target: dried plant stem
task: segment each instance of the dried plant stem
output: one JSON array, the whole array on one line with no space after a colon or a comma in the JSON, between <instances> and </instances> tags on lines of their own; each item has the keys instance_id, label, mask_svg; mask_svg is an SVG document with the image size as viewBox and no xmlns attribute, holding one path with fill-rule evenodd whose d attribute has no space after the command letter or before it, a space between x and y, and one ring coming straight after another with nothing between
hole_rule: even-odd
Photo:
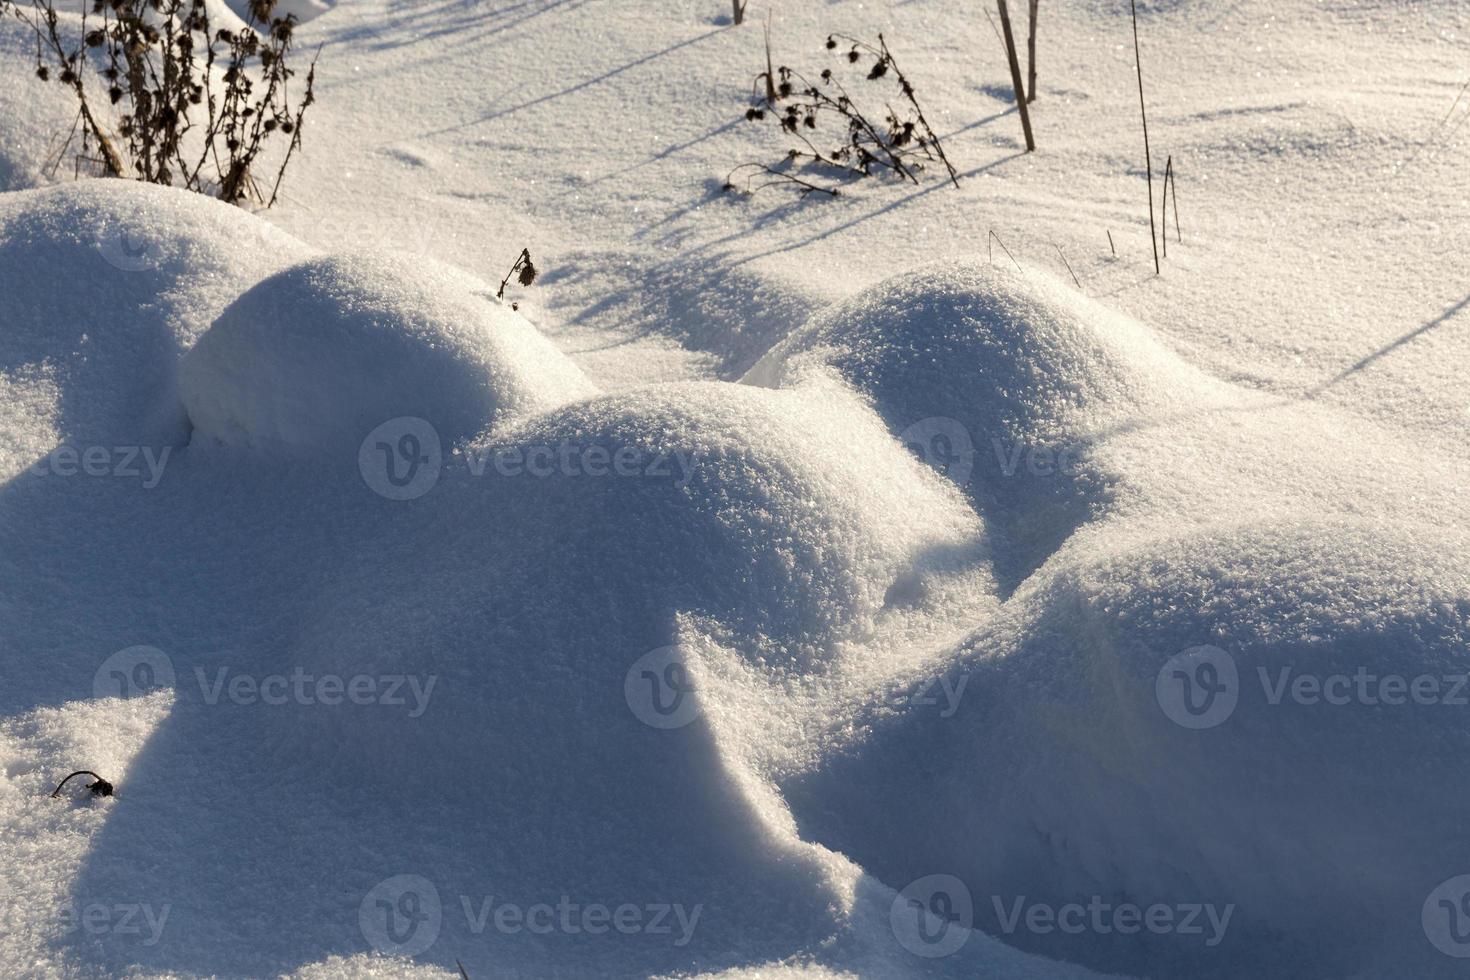
<instances>
[{"instance_id":1,"label":"dried plant stem","mask_svg":"<svg viewBox=\"0 0 1470 980\"><path fill-rule=\"evenodd\" d=\"M1031 152L1035 150L1035 146L1024 88L1007 7L1006 0L997 0L998 12L1003 32L1007 56L1011 73L1015 100L1021 118L1027 151Z\"/></svg>"},{"instance_id":2,"label":"dried plant stem","mask_svg":"<svg viewBox=\"0 0 1470 980\"><path fill-rule=\"evenodd\" d=\"M1036 98L1036 31L1039 0L1030 0L1027 47L1028 51L1028 78L1027 103L1034 102Z\"/></svg>"},{"instance_id":3,"label":"dried plant stem","mask_svg":"<svg viewBox=\"0 0 1470 980\"><path fill-rule=\"evenodd\" d=\"M1063 262L1078 288L1081 289L1081 284L1059 245L1053 243L1054 248L1056 249Z\"/></svg>"},{"instance_id":4,"label":"dried plant stem","mask_svg":"<svg viewBox=\"0 0 1470 980\"><path fill-rule=\"evenodd\" d=\"M1162 236L1164 247L1164 257L1167 257L1167 207L1170 197L1173 201L1174 221L1176 228L1176 245L1182 241L1179 226L1177 203L1177 180L1172 169L1172 154L1167 157L1163 186L1160 200L1161 218L1161 224L1165 227Z\"/></svg>"},{"instance_id":5,"label":"dried plant stem","mask_svg":"<svg viewBox=\"0 0 1470 980\"><path fill-rule=\"evenodd\" d=\"M982 8L992 28L999 43L1004 47L1004 40L997 25L988 8Z\"/></svg>"},{"instance_id":6,"label":"dried plant stem","mask_svg":"<svg viewBox=\"0 0 1470 980\"><path fill-rule=\"evenodd\" d=\"M993 251L989 246L991 240L1000 245L1016 267L1018 271L1024 273L1019 264L1009 250L993 231L989 229L987 241L988 258L993 265Z\"/></svg>"},{"instance_id":7,"label":"dried plant stem","mask_svg":"<svg viewBox=\"0 0 1470 980\"><path fill-rule=\"evenodd\" d=\"M823 187L786 172L776 170L763 164L753 163L746 163L733 168L725 179L725 189L737 189L736 175L749 170L743 177L744 185L737 188L748 193L783 182L788 182L798 186L802 195L814 192L826 194L834 197L839 196L839 189ZM752 187L751 182L760 174L768 175L773 179Z\"/></svg>"},{"instance_id":8,"label":"dried plant stem","mask_svg":"<svg viewBox=\"0 0 1470 980\"><path fill-rule=\"evenodd\" d=\"M1147 182L1148 186L1150 227L1156 273L1160 275L1159 251L1154 216L1154 202L1152 190L1151 158L1149 144L1141 69L1141 58L1139 47L1136 12L1136 0L1129 0L1132 16L1133 35L1135 44L1135 57L1145 149Z\"/></svg>"},{"instance_id":9,"label":"dried plant stem","mask_svg":"<svg viewBox=\"0 0 1470 980\"><path fill-rule=\"evenodd\" d=\"M534 268L528 248L523 248L510 270L502 281L496 294L497 301L503 299L504 292L511 279L524 269L532 270L528 279L523 272L521 282L526 285L535 277Z\"/></svg>"},{"instance_id":10,"label":"dried plant stem","mask_svg":"<svg viewBox=\"0 0 1470 980\"><path fill-rule=\"evenodd\" d=\"M829 37L851 43L855 49L862 49L877 57L880 63L891 67L898 80L901 91L914 112L918 123L922 126L928 145L933 147L939 159L943 163L954 186L959 187L958 174L945 152L937 134L928 122L917 100L914 88L897 63L881 32L878 36L879 44L876 48L867 43L846 35L834 34ZM869 123L863 118L862 123L871 136L877 137ZM917 179L898 165L899 170L917 184ZM890 149L889 155L895 164L900 163ZM889 149L880 138L879 145ZM845 99L848 95L844 89L841 93Z\"/></svg>"},{"instance_id":11,"label":"dried plant stem","mask_svg":"<svg viewBox=\"0 0 1470 980\"><path fill-rule=\"evenodd\" d=\"M764 27L765 54L767 63L765 75L765 94L767 106L773 106L777 100L777 94L774 79L774 70L771 52L770 31L770 24L771 16L768 10Z\"/></svg>"},{"instance_id":12,"label":"dried plant stem","mask_svg":"<svg viewBox=\"0 0 1470 980\"><path fill-rule=\"evenodd\" d=\"M211 29L207 0L98 0L82 4L77 39L62 40L56 0L0 0L0 16L14 15L34 34L36 74L42 82L53 79L72 92L79 108L62 154L81 133L76 162L91 161L107 176L125 177L212 194L234 204L253 199L267 205L274 202L285 167L299 147L302 116L313 100L314 71L308 74L305 91L293 106L288 89L294 73L288 65L295 25L295 15L273 15L277 0L251 0L238 29ZM252 169L276 131L291 137L268 203ZM109 132L108 103L117 115ZM213 179L204 174L207 163L213 165ZM98 101L98 86L108 102ZM186 136L194 141L186 152Z\"/></svg>"},{"instance_id":13,"label":"dried plant stem","mask_svg":"<svg viewBox=\"0 0 1470 980\"><path fill-rule=\"evenodd\" d=\"M893 68L901 83L901 89L914 110L919 122L924 128L932 145L946 168L954 187L959 188L958 174L945 153L937 135L927 121L917 100L912 86L902 72L888 48L881 32L878 36L882 55Z\"/></svg>"}]
</instances>

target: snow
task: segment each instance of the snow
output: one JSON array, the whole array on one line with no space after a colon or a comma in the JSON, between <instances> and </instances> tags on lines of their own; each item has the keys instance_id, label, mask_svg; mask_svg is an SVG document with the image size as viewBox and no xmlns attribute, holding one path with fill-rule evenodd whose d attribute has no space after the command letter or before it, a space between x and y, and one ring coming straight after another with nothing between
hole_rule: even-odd
<instances>
[{"instance_id":1,"label":"snow","mask_svg":"<svg viewBox=\"0 0 1470 980\"><path fill-rule=\"evenodd\" d=\"M309 454L355 449L378 423L406 416L425 419L446 441L462 441L484 429L563 404L595 390L579 370L519 316L495 303L491 288L451 268L410 256L358 255L309 260L263 280L233 302L198 340L180 366L180 387L195 439Z\"/></svg>"},{"instance_id":2,"label":"snow","mask_svg":"<svg viewBox=\"0 0 1470 980\"><path fill-rule=\"evenodd\" d=\"M831 369L873 401L892 433L964 488L994 535L1003 578L1012 586L1036 568L1072 531L1106 505L1114 479L1091 464L1090 447L1104 432L1223 399L1223 386L1167 351L1137 322L1107 310L1039 270L1008 270L976 257L909 271L830 308L775 346L743 379L748 383L780 385L819 365Z\"/></svg>"},{"instance_id":3,"label":"snow","mask_svg":"<svg viewBox=\"0 0 1470 980\"><path fill-rule=\"evenodd\" d=\"M179 358L243 289L311 249L267 223L218 202L139 184L85 182L0 196L0 266L4 301L0 311L0 386L9 410L31 405L8 431L5 444L16 445L0 461L0 472L11 477L59 444L174 447L188 441L188 422L178 396Z\"/></svg>"},{"instance_id":4,"label":"snow","mask_svg":"<svg viewBox=\"0 0 1470 980\"><path fill-rule=\"evenodd\" d=\"M1455 3L1142 3L1139 18L1156 183L1163 153L1179 172L1182 234L1154 276L1127 6L1042 4L1035 154L1023 154L1003 59L984 16L952 0L774 5L770 11L776 61L816 67L828 32L884 36L912 78L962 182L853 182L834 200L718 191L730 166L783 153L776 131L741 119L751 76L763 66L762 7L737 29L719 0L629 3L298 0L300 52L323 46L304 144L274 209L254 213L177 190L73 177L57 153L75 113L59 86L36 81L29 39L10 21L0 27L0 769L0 975L23 977L163 976L420 977L725 977L1460 976L1467 848L1463 684L1470 658L1470 515L1464 278L1470 174L1463 165L1466 9ZM66 773L86 767L114 782L116 796L48 795ZM522 247L542 274L495 292Z\"/></svg>"}]
</instances>

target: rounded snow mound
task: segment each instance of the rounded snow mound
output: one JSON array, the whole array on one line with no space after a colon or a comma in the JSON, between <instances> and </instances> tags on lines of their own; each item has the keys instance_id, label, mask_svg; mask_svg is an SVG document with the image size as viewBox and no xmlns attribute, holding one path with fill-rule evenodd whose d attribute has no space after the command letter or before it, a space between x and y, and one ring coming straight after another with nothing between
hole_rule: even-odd
<instances>
[{"instance_id":1,"label":"rounded snow mound","mask_svg":"<svg viewBox=\"0 0 1470 980\"><path fill-rule=\"evenodd\" d=\"M251 487L232 526L265 543L287 579L273 582L293 611L252 654L178 651L176 675L214 677L244 661L256 675L397 678L391 701L327 710L313 698L236 711L212 703L208 688L182 682L168 723L128 782L133 805L95 840L76 900L83 904L127 888L174 897L181 916L155 946L110 946L103 965L163 972L278 974L303 947L290 923L305 918L379 946L361 911L398 897L407 874L418 893L443 898L442 932L422 958L449 968L461 957L470 975L657 976L713 971L815 947L846 929L857 868L796 839L781 800L741 765L713 668L724 660L707 635L739 645L741 672L779 675L807 652L811 659L885 612L894 582L912 580L903 602L922 603L927 580L948 563L984 566L980 523L958 492L902 449L863 400L830 381L778 392L719 382L664 385L577 402L476 441L448 460L433 489L409 502L350 492L300 466L266 474L243 454L225 454L194 471L221 488ZM609 942L607 936L483 928L458 912L463 895L478 912L492 894L500 902L653 903L685 909L688 933L649 943ZM889 963L908 954L888 937L888 894L864 931ZM163 787L207 765L214 775L184 811ZM194 870L205 854L227 852L236 870L227 891ZM771 696L757 709L768 718L788 715L786 698ZM348 869L338 889L316 887L336 869ZM265 910L242 928L241 905ZM258 832L276 818L280 833Z\"/></svg>"},{"instance_id":2,"label":"rounded snow mound","mask_svg":"<svg viewBox=\"0 0 1470 980\"><path fill-rule=\"evenodd\" d=\"M863 401L835 381L815 379L792 390L773 391L723 383L683 383L642 389L584 402L534 420L501 441L475 447L470 460L512 500L496 499L497 524L514 512L520 525L553 529L558 542L571 543L599 580L620 582L621 595L645 597L651 612L666 619L676 612L704 615L788 649L794 662L807 663L812 649L835 636L867 630L885 610L921 606L930 599L931 573L979 567L993 596L980 522L956 491L904 451Z\"/></svg>"},{"instance_id":3,"label":"rounded snow mound","mask_svg":"<svg viewBox=\"0 0 1470 980\"><path fill-rule=\"evenodd\" d=\"M239 293L264 276L309 253L308 247L245 211L190 192L123 180L98 180L0 196L0 389L22 377L43 380L51 395L32 417L40 428L29 441L7 432L13 441L38 443L43 453L59 441L77 446L176 445L187 439L187 421L176 389L179 357Z\"/></svg>"},{"instance_id":4,"label":"rounded snow mound","mask_svg":"<svg viewBox=\"0 0 1470 980\"><path fill-rule=\"evenodd\" d=\"M1203 934L1011 935L1021 947L1131 975L1342 976L1372 951L1389 949L1426 967L1445 961L1420 931L1421 911L1442 881L1465 872L1470 796L1462 771L1469 744L1470 549L1462 537L1370 524L1301 522L1172 537L1072 566L1012 601L1014 622L997 621L971 638L948 672L951 690L965 680L967 696L951 719L917 709L884 720L869 741L797 790L792 803L809 836L843 851L892 885L944 867L979 895L1005 897L985 914L984 929L1001 932L1015 896L1054 906L1099 895L1146 906L1210 905L1232 918L1216 940L1202 913Z\"/></svg>"},{"instance_id":5,"label":"rounded snow mound","mask_svg":"<svg viewBox=\"0 0 1470 980\"><path fill-rule=\"evenodd\" d=\"M893 432L925 459L962 486L985 515L995 538L997 567L1003 578L1017 581L1035 567L1106 500L1112 477L1089 460L1090 442L1112 427L1190 407L1221 386L1162 347L1145 327L1090 300L1037 269L1019 273L972 258L930 265L889 279L823 311L761 359L744 377L747 383L778 386L813 370L833 371L870 398Z\"/></svg>"},{"instance_id":6,"label":"rounded snow mound","mask_svg":"<svg viewBox=\"0 0 1470 980\"><path fill-rule=\"evenodd\" d=\"M391 419L410 417L426 420L447 444L593 393L591 382L525 319L497 303L484 283L445 264L407 255L362 253L330 256L303 262L259 283L227 307L183 362L180 387L197 439L297 455L357 448L372 430Z\"/></svg>"}]
</instances>

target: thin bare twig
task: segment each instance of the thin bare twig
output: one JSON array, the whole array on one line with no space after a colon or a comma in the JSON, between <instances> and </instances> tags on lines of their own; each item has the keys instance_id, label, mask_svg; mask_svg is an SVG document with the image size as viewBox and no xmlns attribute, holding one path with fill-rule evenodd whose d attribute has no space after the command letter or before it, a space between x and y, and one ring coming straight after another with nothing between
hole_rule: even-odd
<instances>
[{"instance_id":1,"label":"thin bare twig","mask_svg":"<svg viewBox=\"0 0 1470 980\"><path fill-rule=\"evenodd\" d=\"M1072 276L1077 287L1081 290L1081 284L1059 245L1053 243L1054 247L1057 251L1068 271Z\"/></svg>"},{"instance_id":2,"label":"thin bare twig","mask_svg":"<svg viewBox=\"0 0 1470 980\"><path fill-rule=\"evenodd\" d=\"M1147 179L1148 183L1150 229L1153 246L1156 275L1160 274L1159 251L1154 219L1152 185L1151 163L1142 78L1136 15L1136 0L1129 0L1132 16L1133 35L1135 44L1135 55L1141 114L1145 146Z\"/></svg>"},{"instance_id":3,"label":"thin bare twig","mask_svg":"<svg viewBox=\"0 0 1470 980\"><path fill-rule=\"evenodd\" d=\"M760 163L746 163L733 168L727 176L722 188L727 191L739 190L748 194L785 181L799 186L802 196L812 192L824 193L834 197L839 196L839 189L832 187L822 187L787 172L779 171ZM759 173L771 176L772 180L753 186L752 182ZM752 171L743 178L745 186L737 186L735 174L747 170Z\"/></svg>"},{"instance_id":4,"label":"thin bare twig","mask_svg":"<svg viewBox=\"0 0 1470 980\"><path fill-rule=\"evenodd\" d=\"M1035 151L1035 146L1025 91L1022 81L1020 69L1007 8L1006 0L996 0L1012 79L1014 96L1022 123L1027 152Z\"/></svg>"},{"instance_id":5,"label":"thin bare twig","mask_svg":"<svg viewBox=\"0 0 1470 980\"><path fill-rule=\"evenodd\" d=\"M989 230L987 239L988 257L993 265L993 251L989 249L990 240L994 240L995 243L1000 245L1015 265L1018 271L1024 273L1019 264L1009 250L993 231Z\"/></svg>"},{"instance_id":6,"label":"thin bare twig","mask_svg":"<svg viewBox=\"0 0 1470 980\"><path fill-rule=\"evenodd\" d=\"M1161 222L1164 227L1162 237L1164 248L1164 257L1167 258L1167 211L1168 201L1172 193L1176 231L1176 244L1181 243L1177 205L1177 180L1172 169L1172 154L1166 159L1166 167L1160 203L1161 209Z\"/></svg>"}]
</instances>

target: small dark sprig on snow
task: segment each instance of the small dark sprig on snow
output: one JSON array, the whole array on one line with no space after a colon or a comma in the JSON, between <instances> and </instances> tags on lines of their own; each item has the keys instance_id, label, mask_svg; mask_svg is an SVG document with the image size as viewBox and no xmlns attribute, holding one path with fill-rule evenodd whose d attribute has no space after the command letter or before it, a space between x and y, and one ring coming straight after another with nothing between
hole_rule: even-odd
<instances>
[{"instance_id":1,"label":"small dark sprig on snow","mask_svg":"<svg viewBox=\"0 0 1470 980\"><path fill-rule=\"evenodd\" d=\"M528 249L523 248L510 270L502 281L496 294L496 300L503 300L505 290L511 279L515 277L521 286L531 286L539 273L533 263ZM511 306L512 310L518 310L518 302L512 302Z\"/></svg>"}]
</instances>

